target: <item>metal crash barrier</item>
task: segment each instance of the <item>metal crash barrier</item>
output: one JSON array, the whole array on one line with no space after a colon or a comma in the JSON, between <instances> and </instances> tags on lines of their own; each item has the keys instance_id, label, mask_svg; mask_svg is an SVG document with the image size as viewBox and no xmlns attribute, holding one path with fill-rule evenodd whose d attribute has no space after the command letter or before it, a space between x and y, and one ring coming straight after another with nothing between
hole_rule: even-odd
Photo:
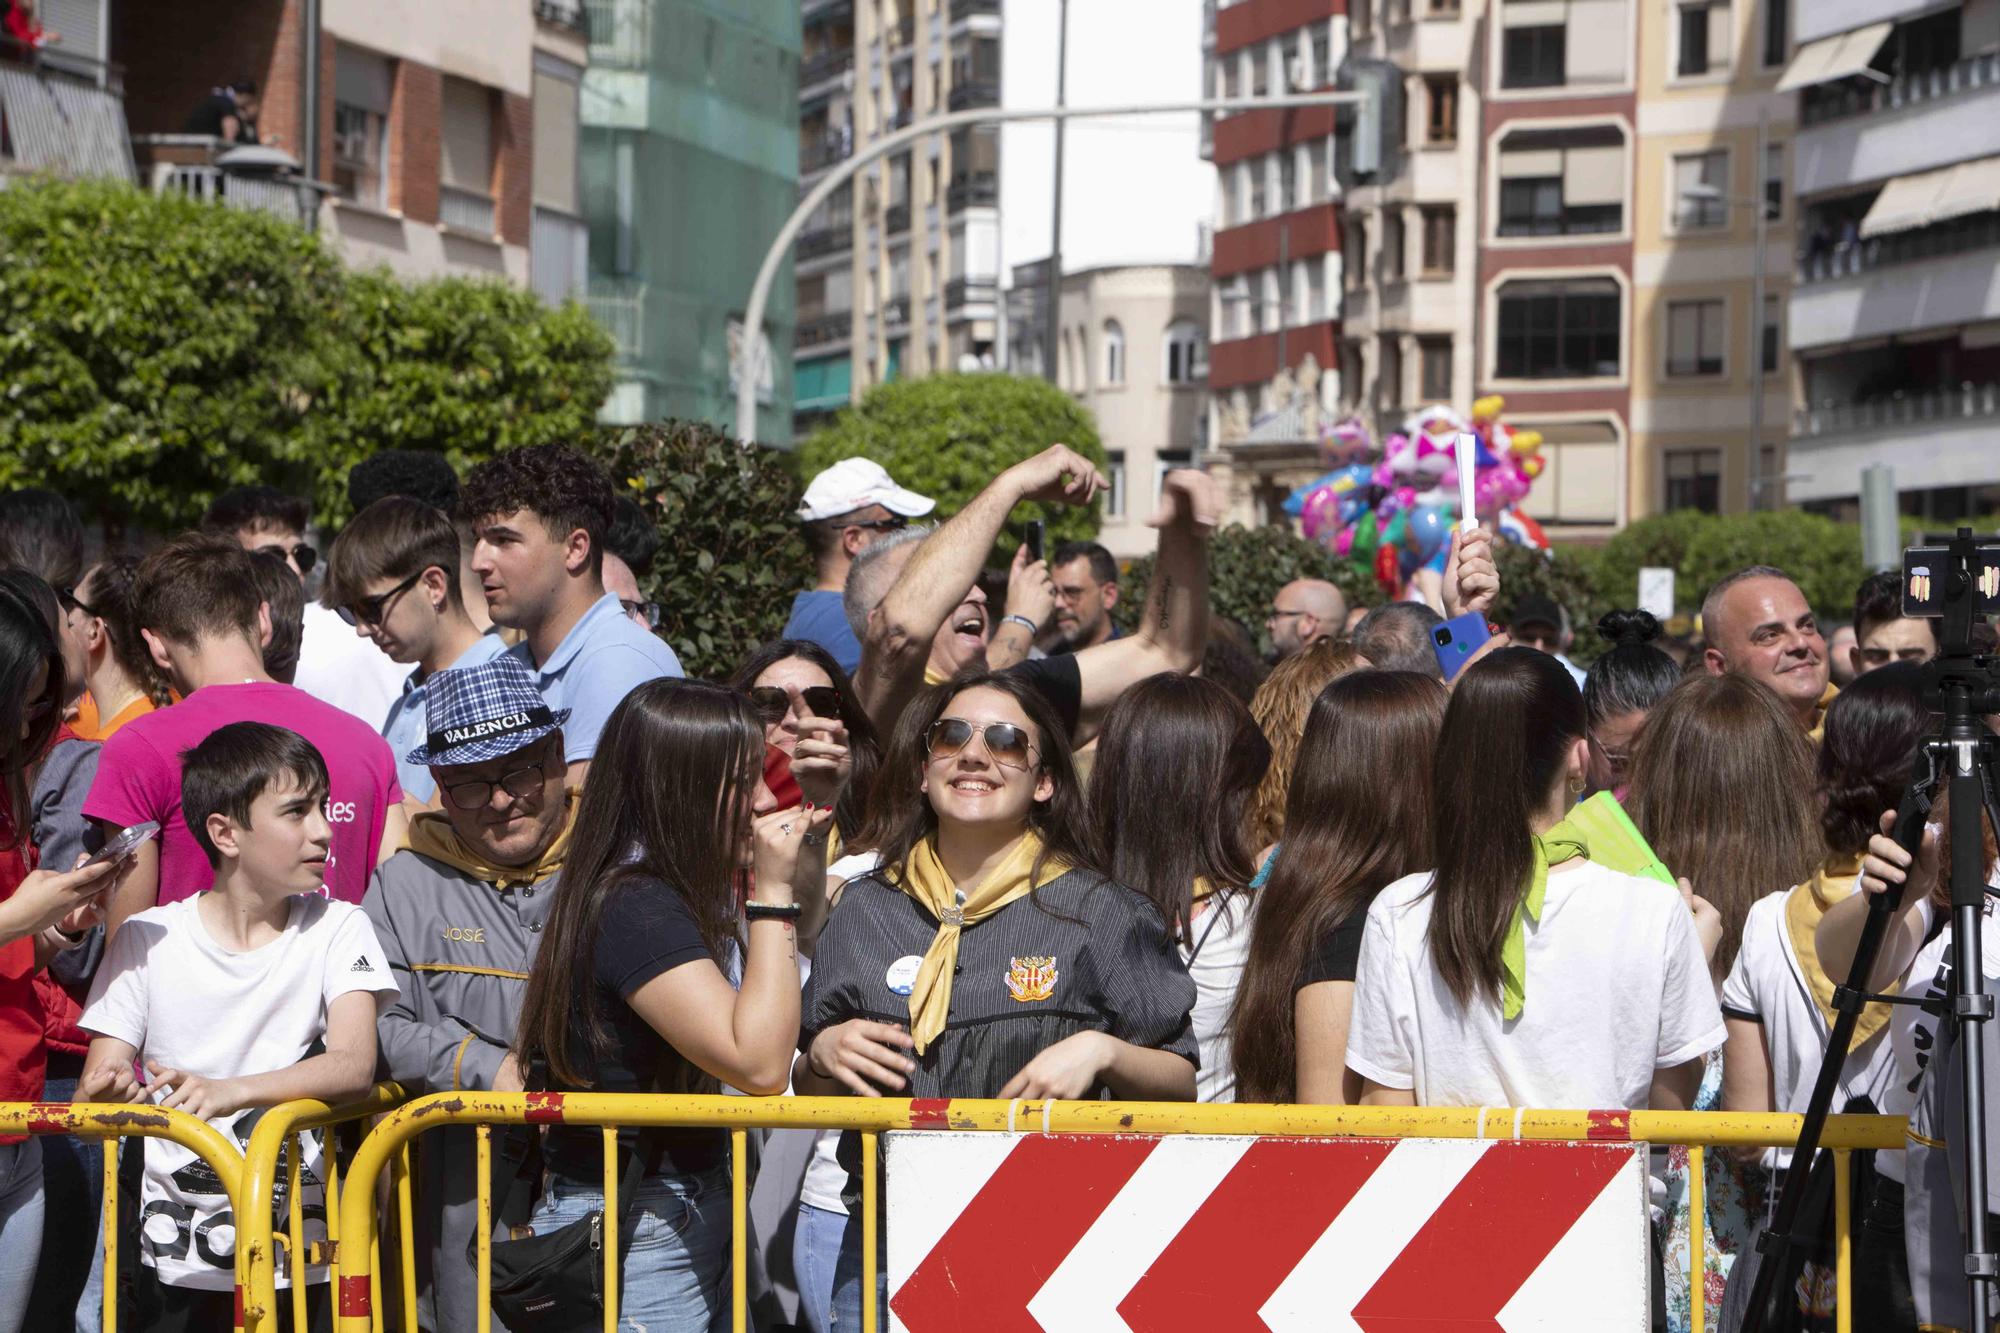
<instances>
[{"instance_id":1,"label":"metal crash barrier","mask_svg":"<svg viewBox=\"0 0 2000 1333\"><path fill-rule=\"evenodd\" d=\"M1040 1226L1044 1245L1076 1245L1078 1267L1100 1275L1116 1268L1117 1253L1102 1261L1087 1234L1112 1194L1133 1193L1140 1204L1180 1174L1182 1160L1221 1197L1236 1183L1236 1201L1220 1200L1210 1226L1242 1226L1279 1199L1325 1191L1271 1191L1267 1160L1315 1148L1368 1160L1338 1208L1352 1198L1366 1228L1368 1207L1389 1196L1389 1185L1367 1196L1366 1176L1406 1140L1440 1140L1438 1164L1421 1163L1426 1174L1460 1182L1430 1218L1416 1218L1414 1251L1464 1247L1472 1225L1497 1226L1462 1216L1466 1194L1500 1195L1474 1158L1540 1157L1552 1178L1583 1180L1574 1197L1587 1206L1597 1185L1617 1171L1643 1180L1643 1147L1681 1144L1689 1150L1690 1213L1702 1216L1705 1152L1790 1144L1799 1132L1800 1116L1714 1113L1544 1111L1485 1108L1390 1108L962 1100L472 1093L433 1094L403 1104L385 1114L348 1163L343 1188L328 1180L328 1217L337 1329L345 1333L414 1326L408 1155L410 1142L434 1127L477 1127L479 1333L490 1328L491 1127L527 1124L601 1128L606 1162L604 1187L606 1211L617 1210L616 1132L621 1128L713 1128L729 1133L732 1170L732 1327L747 1329L747 1132L761 1129L852 1130L862 1135L862 1295L864 1329L882 1328L877 1296L883 1184L879 1150L883 1133L912 1131L893 1139L982 1160L999 1192L1014 1186L1001 1178L1010 1143L1060 1147L1045 1136L1093 1136L1116 1169L1092 1185L1100 1198L1079 1211L1080 1231L1063 1237L1058 1226ZM1824 1140L1837 1159L1835 1205L1837 1328L1850 1333L1851 1223L1848 1154L1858 1149L1901 1150L1905 1125L1901 1117L1832 1116ZM402 1325L388 1324L380 1287L378 1182L391 1171L403 1242ZM278 1140L326 1121L323 1106L261 1128L242 1190L245 1202L269 1200ZM272 1308L274 1245L258 1236L238 1248L248 1307L262 1314ZM1151 1273L1134 1269L1119 1280L1140 1279L1114 1308L1135 1319L1144 1306L1174 1297ZM619 1237L609 1228L603 1252L606 1331L618 1328ZM964 1228L976 1228L980 1187L958 1187L963 1214L941 1217L937 1252ZM1018 1272L998 1276L1027 1301L1048 1273L1010 1254L1007 1264L1035 1275L1028 1286ZM1194 1232L1209 1203L1184 1202L1151 1210ZM1703 1290L1704 1237L1698 1225L1690 1235L1692 1291ZM1161 1155L1149 1175L1144 1164L1155 1148L1197 1149L1203 1136L1211 1139L1209 1157ZM914 1267L904 1253L905 1293L923 1287L935 1252ZM1361 1299L1365 1305L1393 1282L1425 1281L1415 1264L1392 1273ZM1035 1180L1045 1186L1089 1174L1042 1162ZM1286 1273L1278 1272L1248 1300L1286 1300ZM1010 1225L1037 1201L1016 1196L993 1203ZM1307 1217L1296 1235L1302 1263L1324 1223ZM1622 1159L1586 1173L1567 1168L1594 1156ZM1697 1333L1705 1328L1705 1303L1697 1298L1690 1313ZM927 1186L913 1202L937 1208L931 1196L953 1193ZM1495 1277L1494 1292L1512 1293L1520 1279ZM1478 1282L1459 1282L1426 1290L1478 1291ZM1557 1239L1571 1229L1571 1217L1544 1228ZM944 1142L944 1136L983 1137L985 1144ZM914 1327L910 1309L898 1295L898 1316ZM1034 1234L1038 1225L1020 1219L1018 1235ZM1567 1155L1532 1145L1573 1145ZM1509 1217L1505 1230L1534 1231ZM957 1296L957 1274L943 1279ZM891 1234L891 1270L899 1263Z\"/></svg>"}]
</instances>

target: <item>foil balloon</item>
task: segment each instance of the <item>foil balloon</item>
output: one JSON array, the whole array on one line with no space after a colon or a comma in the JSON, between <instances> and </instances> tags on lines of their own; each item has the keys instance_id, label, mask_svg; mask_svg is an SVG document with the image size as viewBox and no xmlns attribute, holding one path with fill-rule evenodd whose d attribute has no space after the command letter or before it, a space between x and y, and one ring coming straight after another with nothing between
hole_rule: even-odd
<instances>
[{"instance_id":1,"label":"foil balloon","mask_svg":"<svg viewBox=\"0 0 2000 1333\"><path fill-rule=\"evenodd\" d=\"M1414 554L1419 565L1430 560L1448 541L1453 524L1450 515L1442 508L1432 505L1421 505L1409 512L1403 544Z\"/></svg>"}]
</instances>

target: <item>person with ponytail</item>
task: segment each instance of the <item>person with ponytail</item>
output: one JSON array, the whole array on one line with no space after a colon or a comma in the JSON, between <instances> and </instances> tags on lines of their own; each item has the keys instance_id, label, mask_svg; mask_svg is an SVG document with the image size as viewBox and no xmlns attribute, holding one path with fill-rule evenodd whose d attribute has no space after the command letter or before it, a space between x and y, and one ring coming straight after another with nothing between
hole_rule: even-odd
<instances>
[{"instance_id":1,"label":"person with ponytail","mask_svg":"<svg viewBox=\"0 0 2000 1333\"><path fill-rule=\"evenodd\" d=\"M1419 673L1363 670L1336 678L1320 692L1306 721L1285 813L1286 851L1262 889L1230 1026L1237 1097L1249 1102L1347 1104L1360 1097L1361 1077L1346 1068L1345 1056L1368 905L1385 885L1423 869L1431 849L1431 762L1448 695L1441 682Z\"/></svg>"},{"instance_id":2,"label":"person with ponytail","mask_svg":"<svg viewBox=\"0 0 2000 1333\"><path fill-rule=\"evenodd\" d=\"M1164 672L1129 689L1107 715L1088 789L1087 818L1095 856L1114 880L1150 897L1171 929L1197 991L1192 1016L1199 1049L1198 1101L1235 1101L1229 1019L1244 968L1254 915L1254 848L1248 840L1247 811L1270 759L1270 746L1245 705L1214 681Z\"/></svg>"},{"instance_id":3,"label":"person with ponytail","mask_svg":"<svg viewBox=\"0 0 2000 1333\"><path fill-rule=\"evenodd\" d=\"M1197 997L1163 913L1146 897L1103 874L1089 846L1083 798L1062 724L1038 686L1014 673L965 672L915 699L896 726L877 789L883 810L880 870L849 881L820 936L807 989L794 1086L798 1094L949 1098L1193 1100L1198 1050L1189 1015ZM847 1134L839 1147L852 1198L835 1276L833 1327L860 1327L862 1269L858 1136Z\"/></svg>"},{"instance_id":4,"label":"person with ponytail","mask_svg":"<svg viewBox=\"0 0 2000 1333\"><path fill-rule=\"evenodd\" d=\"M1588 785L1591 790L1611 790L1622 799L1633 752L1649 713L1680 680L1682 672L1667 653L1653 645L1662 633L1658 620L1645 610L1613 610L1599 619L1596 632L1613 646L1591 663L1583 688L1589 754Z\"/></svg>"},{"instance_id":5,"label":"person with ponytail","mask_svg":"<svg viewBox=\"0 0 2000 1333\"><path fill-rule=\"evenodd\" d=\"M660 677L640 684L615 707L599 735L591 779L580 799L560 883L529 978L512 1051L532 1090L544 1068L548 1089L614 1092L714 1092L721 1083L755 1096L784 1092L799 1018L796 881L801 858L821 855L831 811L778 810L761 777L765 748L763 727L748 698L716 684ZM620 1255L622 1323L672 1333L703 1333L727 1320L730 1218L727 1136L721 1129L635 1130L620 1130L618 1171L644 1167L631 1202L635 1229ZM531 1219L537 1235L549 1235L604 1208L604 1163L599 1130L554 1127L545 1150L550 1181ZM738 913L736 884L748 872L748 902Z\"/></svg>"},{"instance_id":6,"label":"person with ponytail","mask_svg":"<svg viewBox=\"0 0 2000 1333\"><path fill-rule=\"evenodd\" d=\"M1706 1053L1722 1045L1724 1030L1709 971L1715 911L1688 893L1597 866L1565 814L1584 782L1587 752L1582 695L1560 661L1532 649L1507 646L1462 671L1446 708L1433 767L1431 810L1435 869L1388 884L1369 905L1345 1063L1363 1079L1362 1104L1390 1105L1685 1109L1695 1097Z\"/></svg>"}]
</instances>

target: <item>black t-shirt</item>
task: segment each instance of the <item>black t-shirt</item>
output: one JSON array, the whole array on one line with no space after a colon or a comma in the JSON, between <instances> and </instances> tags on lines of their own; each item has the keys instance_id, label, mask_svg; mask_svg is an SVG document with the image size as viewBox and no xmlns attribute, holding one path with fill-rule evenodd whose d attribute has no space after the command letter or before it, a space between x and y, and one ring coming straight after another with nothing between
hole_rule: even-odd
<instances>
[{"instance_id":1,"label":"black t-shirt","mask_svg":"<svg viewBox=\"0 0 2000 1333\"><path fill-rule=\"evenodd\" d=\"M218 90L205 97L191 113L184 124L183 133L222 137L224 130L224 118L233 116L238 122L238 131L233 143L254 145L260 141L254 120L241 110L235 98L225 91Z\"/></svg>"},{"instance_id":2,"label":"black t-shirt","mask_svg":"<svg viewBox=\"0 0 2000 1333\"><path fill-rule=\"evenodd\" d=\"M1007 674L1018 676L1035 686L1056 712L1067 732L1074 738L1081 714L1081 675L1075 657L1066 654L1023 661L1008 669Z\"/></svg>"},{"instance_id":3,"label":"black t-shirt","mask_svg":"<svg viewBox=\"0 0 2000 1333\"><path fill-rule=\"evenodd\" d=\"M1366 911L1356 911L1320 937L1304 961L1294 987L1295 992L1308 985L1330 981L1356 981L1366 918Z\"/></svg>"},{"instance_id":4,"label":"black t-shirt","mask_svg":"<svg viewBox=\"0 0 2000 1333\"><path fill-rule=\"evenodd\" d=\"M610 1040L602 1052L595 1049L581 1028L572 1027L571 1048L590 1063L589 1091L627 1093L686 1086L690 1071L684 1058L628 1004L629 997L653 979L685 964L714 959L691 912L677 890L657 879L632 876L613 889L601 912L592 957L592 979ZM550 1129L548 1153L550 1169L568 1178L601 1183L604 1174L601 1132L592 1127L574 1130ZM683 1174L707 1169L724 1161L725 1136L722 1130L654 1130L663 1147L662 1172ZM630 1151L638 1131L620 1131L621 1149Z\"/></svg>"}]
</instances>

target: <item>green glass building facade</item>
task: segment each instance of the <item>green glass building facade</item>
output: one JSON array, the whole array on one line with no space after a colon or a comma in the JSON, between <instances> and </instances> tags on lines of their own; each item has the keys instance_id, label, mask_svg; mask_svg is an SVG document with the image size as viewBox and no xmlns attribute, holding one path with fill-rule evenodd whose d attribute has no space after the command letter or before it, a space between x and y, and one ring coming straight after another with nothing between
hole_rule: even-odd
<instances>
[{"instance_id":1,"label":"green glass building facade","mask_svg":"<svg viewBox=\"0 0 2000 1333\"><path fill-rule=\"evenodd\" d=\"M764 252L797 202L800 0L589 0L590 64L581 96L580 173L590 237L589 305L618 344L618 380L602 415L622 424L678 416L734 426L735 374L751 364L740 321ZM792 435L794 286L789 258L774 286L764 322L759 395L759 439L787 443Z\"/></svg>"}]
</instances>

